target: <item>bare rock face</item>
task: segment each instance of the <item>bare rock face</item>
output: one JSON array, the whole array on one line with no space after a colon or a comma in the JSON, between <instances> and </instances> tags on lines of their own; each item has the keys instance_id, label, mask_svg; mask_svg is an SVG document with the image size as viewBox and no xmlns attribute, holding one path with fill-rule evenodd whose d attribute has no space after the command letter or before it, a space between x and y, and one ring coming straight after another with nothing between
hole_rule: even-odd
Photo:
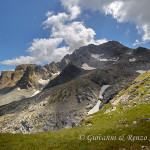
<instances>
[{"instance_id":1,"label":"bare rock face","mask_svg":"<svg viewBox=\"0 0 150 150\"><path fill-rule=\"evenodd\" d=\"M17 66L15 70L16 71L24 71L25 72L28 66L29 67L35 68L37 66L34 64L23 64L18 66Z\"/></svg>"},{"instance_id":2,"label":"bare rock face","mask_svg":"<svg viewBox=\"0 0 150 150\"><path fill-rule=\"evenodd\" d=\"M21 101L11 103L0 107L0 125L1 123L0 131L2 132L23 133L27 133L40 132L52 130L59 130L65 128L73 127L75 126L79 126L81 121L86 118L88 111L96 104L98 100L99 90L99 86L92 82L87 78L82 77L61 85L43 91L34 97ZM79 99L79 94L80 96L80 102ZM5 115L5 118L2 117ZM1 124L3 121L3 125Z\"/></svg>"},{"instance_id":3,"label":"bare rock face","mask_svg":"<svg viewBox=\"0 0 150 150\"><path fill-rule=\"evenodd\" d=\"M53 62L51 64L43 66L40 66L33 64L24 65L20 65L16 67L15 71L3 71L0 77L0 89L6 88L8 87L12 87L16 86L21 88L24 89L30 88L34 86L37 86L38 82L37 84L39 78L45 80L49 80L47 79L53 78L54 74L60 71L57 64Z\"/></svg>"},{"instance_id":4,"label":"bare rock face","mask_svg":"<svg viewBox=\"0 0 150 150\"><path fill-rule=\"evenodd\" d=\"M29 65L26 69L25 73L24 74L21 79L20 79L16 85L16 86L22 88L20 89L25 89L32 88L36 83L35 82L37 81L34 80L35 76L33 68L30 66Z\"/></svg>"},{"instance_id":5,"label":"bare rock face","mask_svg":"<svg viewBox=\"0 0 150 150\"><path fill-rule=\"evenodd\" d=\"M129 88L128 85L132 83L137 76L142 72L150 71L150 50L143 48L131 49L115 41L111 41L98 46L92 44L87 46L82 47L72 53L67 55L58 63L53 62L48 65L42 66L34 65L23 65L17 66L15 71L7 72L2 72L0 79L0 102L3 100L4 105L0 106L0 132L23 133L30 133L47 131L52 130L59 130L64 128L68 128L76 126L80 126L80 122L87 118L88 113L97 103L100 100L101 101L100 110L103 106L103 104L110 102L114 107L111 111L115 111L116 104L121 103L127 104L129 100L142 98L138 103L140 104L149 100L149 94L143 96L146 92L150 92L148 87L149 83L149 75L141 81L139 76L139 80L134 82L135 86L133 86L132 91L127 91L125 94L119 95L120 91L123 91ZM99 99L100 89L106 85L110 85L101 96L103 98ZM144 87L145 92L139 92L139 86ZM6 89L11 87L12 88L18 88L10 91ZM20 94L18 98L23 97L22 99L15 98ZM4 101L9 101L6 104ZM2 92L4 96L1 96Z\"/></svg>"},{"instance_id":6,"label":"bare rock face","mask_svg":"<svg viewBox=\"0 0 150 150\"><path fill-rule=\"evenodd\" d=\"M59 74L59 70L56 64L55 63L51 63L50 65L43 66L39 66L34 64L24 65L20 65L16 67L15 71L8 71L2 72L0 79L0 106L6 104L11 103L9 102L15 101L22 100L33 96L39 93L45 86L48 82L54 78Z\"/></svg>"},{"instance_id":7,"label":"bare rock face","mask_svg":"<svg viewBox=\"0 0 150 150\"><path fill-rule=\"evenodd\" d=\"M0 89L2 89L6 87L11 87L15 86L18 81L20 80L24 73L25 72L21 71L17 70L18 71L3 71L0 78Z\"/></svg>"},{"instance_id":8,"label":"bare rock face","mask_svg":"<svg viewBox=\"0 0 150 150\"><path fill-rule=\"evenodd\" d=\"M47 84L44 89L50 88L55 86L58 85L65 83L74 79L84 74L85 73L87 72L82 69L72 64L68 64L62 71L59 76L58 76Z\"/></svg>"},{"instance_id":9,"label":"bare rock face","mask_svg":"<svg viewBox=\"0 0 150 150\"><path fill-rule=\"evenodd\" d=\"M3 71L0 77L0 89L6 88L7 87L11 87L15 86L20 79L21 79L25 72L28 66L34 67L37 65L28 64L30 65L20 65L16 67L15 71Z\"/></svg>"},{"instance_id":10,"label":"bare rock face","mask_svg":"<svg viewBox=\"0 0 150 150\"><path fill-rule=\"evenodd\" d=\"M87 74L83 74L76 78L71 78L74 79L63 83L47 88L37 95L31 98L21 101L11 103L0 107L0 123L4 123L3 124L0 129L1 132L24 133L42 132L52 130L59 130L64 128L68 128L76 126L80 126L80 122L87 118L88 113L97 103L99 99L99 95L100 89L104 84L109 84L111 90L107 89L103 96L107 93L109 96L115 92L117 85L118 87L118 92L127 87L126 86L123 81L130 83L129 77L131 76L126 76L122 82L121 77L124 75L120 75L117 80L113 80L113 77L118 75L110 71L100 70L96 70L88 73ZM77 67L71 64L64 69L65 75L69 75L69 77L73 77L71 75L78 75L83 71ZM57 76L57 81L62 81L62 74ZM102 104L105 102L101 99ZM120 88L119 85L123 85ZM69 73L71 69L71 74ZM120 80L120 83L117 82ZM2 117L5 116L5 118Z\"/></svg>"}]
</instances>

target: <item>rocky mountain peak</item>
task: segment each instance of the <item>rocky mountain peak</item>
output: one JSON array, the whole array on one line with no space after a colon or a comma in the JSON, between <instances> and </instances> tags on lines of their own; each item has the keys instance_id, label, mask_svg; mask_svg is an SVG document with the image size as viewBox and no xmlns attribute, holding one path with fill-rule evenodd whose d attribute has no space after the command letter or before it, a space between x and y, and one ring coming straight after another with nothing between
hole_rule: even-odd
<instances>
[{"instance_id":1,"label":"rocky mountain peak","mask_svg":"<svg viewBox=\"0 0 150 150\"><path fill-rule=\"evenodd\" d=\"M76 66L72 63L71 63L67 65L57 77L48 83L44 89L47 89L53 87L57 85L59 85L63 83L65 83L80 76L81 75L85 72L84 70Z\"/></svg>"},{"instance_id":2,"label":"rocky mountain peak","mask_svg":"<svg viewBox=\"0 0 150 150\"><path fill-rule=\"evenodd\" d=\"M145 60L149 61L150 55L150 50L146 48L140 47L139 47L133 51L133 55L135 59L136 57L136 60L140 60L145 61Z\"/></svg>"},{"instance_id":3,"label":"rocky mountain peak","mask_svg":"<svg viewBox=\"0 0 150 150\"><path fill-rule=\"evenodd\" d=\"M15 70L16 71L21 71L19 70L26 71L27 67L30 66L34 68L36 65L34 64L23 64L18 66L17 66Z\"/></svg>"},{"instance_id":4,"label":"rocky mountain peak","mask_svg":"<svg viewBox=\"0 0 150 150\"><path fill-rule=\"evenodd\" d=\"M131 49L115 41L111 41L100 45L89 44L91 45L82 47L76 50L71 54L66 55L61 61L57 63L53 62L44 66L30 65L19 65L14 72L3 72L0 80L3 85L7 82L7 86L13 83L17 83L14 90L3 96L0 95L0 102L2 102L0 108L0 121L2 125L0 131L5 132L24 133L28 133L59 130L65 128L77 126L85 119L86 119L88 114L96 107L96 112L104 106L105 104L110 102L116 95L120 96L115 101L116 104L121 99L126 102L126 97L128 98L124 93L124 90L128 89L133 82L137 76L142 73L148 71L150 67L150 50L140 47L136 49ZM129 97L132 98L145 98L145 93L149 91L149 74L147 79L143 78L142 83L132 86L132 91L126 94L134 93ZM139 77L147 77L147 73ZM122 95L118 95L122 90L123 91ZM147 84L145 86L145 81L147 80ZM146 102L149 97L147 96Z\"/></svg>"},{"instance_id":5,"label":"rocky mountain peak","mask_svg":"<svg viewBox=\"0 0 150 150\"><path fill-rule=\"evenodd\" d=\"M18 82L16 86L22 88L20 89L25 89L33 87L34 83L34 71L33 67L29 66L26 68L26 70L23 76L22 77Z\"/></svg>"},{"instance_id":6,"label":"rocky mountain peak","mask_svg":"<svg viewBox=\"0 0 150 150\"><path fill-rule=\"evenodd\" d=\"M16 71L2 71L0 78L0 89L2 89L8 87L12 87L16 85L16 84L20 79L24 73L23 71L18 70Z\"/></svg>"}]
</instances>

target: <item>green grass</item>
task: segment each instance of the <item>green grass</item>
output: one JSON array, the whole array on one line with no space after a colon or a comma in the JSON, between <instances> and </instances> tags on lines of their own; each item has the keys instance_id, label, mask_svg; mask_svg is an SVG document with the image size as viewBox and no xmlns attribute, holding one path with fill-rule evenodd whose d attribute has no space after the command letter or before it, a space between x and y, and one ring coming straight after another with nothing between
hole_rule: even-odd
<instances>
[{"instance_id":1,"label":"green grass","mask_svg":"<svg viewBox=\"0 0 150 150\"><path fill-rule=\"evenodd\" d=\"M105 114L104 113L109 106L109 104L107 104L104 109L92 115L84 122L81 124L85 124L85 126L77 127L69 129L65 129L60 131L47 132L43 133L29 134L10 134L6 133L4 134L0 134L0 149L3 150L41 150L53 150L57 149L62 150L94 150L98 150L96 149L104 150L124 148L131 149L140 149L142 145L146 146L150 146L150 141L137 140L135 141L129 141L127 138L128 135L141 136L149 136L150 139L150 131L149 129L150 125L150 121L147 121L146 118L150 118L150 105L141 105L127 109L123 110L119 104L117 110L109 113ZM90 139L92 136L99 136L100 134L103 136L116 136L116 140L110 141L112 140L92 140L90 143L88 139L88 135ZM117 138L125 133L125 141L121 141ZM79 135L85 135L85 140L79 140ZM133 125L133 121L137 121L137 125ZM93 125L87 126L90 122Z\"/></svg>"},{"instance_id":2,"label":"green grass","mask_svg":"<svg viewBox=\"0 0 150 150\"><path fill-rule=\"evenodd\" d=\"M143 140L143 137L150 139L150 106L148 103L139 103L135 105L131 105L136 100L133 100L126 105L122 104L117 105L115 110L105 114L106 110L107 110L112 108L111 103L106 104L100 111L92 115L88 116L88 119L81 123L81 127L77 127L69 129L65 129L58 131L52 131L40 133L30 134L20 134L0 133L0 150L118 150L122 148L128 149L135 150L141 149L142 146L146 146L150 148L150 140ZM148 92L149 87L145 88L146 85L149 85L150 72L140 75L126 90L118 94L119 97L128 92L134 99L134 96L140 93L144 93L139 98L139 100L145 96ZM104 136L112 136L116 138L115 140L104 140ZM129 135L135 136L136 140L133 140L133 138L129 139ZM124 141L118 139L124 134ZM79 139L80 135L86 139L83 140ZM38 130L42 126L37 126ZM137 122L134 126L133 122ZM96 141L95 138L99 138ZM131 107L126 107L130 105ZM99 139L101 135L101 139Z\"/></svg>"},{"instance_id":3,"label":"green grass","mask_svg":"<svg viewBox=\"0 0 150 150\"><path fill-rule=\"evenodd\" d=\"M149 87L150 83L150 71L146 72L148 73L144 73L138 76L132 83L132 84L129 85L127 89L123 91L118 94L119 97L123 95L128 92L133 92L133 94L137 94L141 92L147 91L149 88L144 88L147 84Z\"/></svg>"}]
</instances>

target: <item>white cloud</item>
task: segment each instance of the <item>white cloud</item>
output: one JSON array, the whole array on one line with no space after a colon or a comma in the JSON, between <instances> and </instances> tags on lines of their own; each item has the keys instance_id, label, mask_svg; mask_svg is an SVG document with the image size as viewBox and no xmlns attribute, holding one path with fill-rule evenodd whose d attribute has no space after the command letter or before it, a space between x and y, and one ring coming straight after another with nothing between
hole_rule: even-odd
<instances>
[{"instance_id":1,"label":"white cloud","mask_svg":"<svg viewBox=\"0 0 150 150\"><path fill-rule=\"evenodd\" d=\"M125 33L125 35L128 35L130 33L130 29L127 29Z\"/></svg>"},{"instance_id":2,"label":"white cloud","mask_svg":"<svg viewBox=\"0 0 150 150\"><path fill-rule=\"evenodd\" d=\"M1 64L10 65L14 65L25 64L29 64L33 62L34 62L34 58L30 56L20 56L19 58L15 58L10 60L5 60L2 62L1 63Z\"/></svg>"},{"instance_id":3,"label":"white cloud","mask_svg":"<svg viewBox=\"0 0 150 150\"><path fill-rule=\"evenodd\" d=\"M115 1L107 5L104 5L103 8L104 12L105 10L106 15L109 14L110 14L116 19L120 22L122 22L124 19L124 15L125 17L126 13L122 8L124 4L122 1Z\"/></svg>"},{"instance_id":4,"label":"white cloud","mask_svg":"<svg viewBox=\"0 0 150 150\"><path fill-rule=\"evenodd\" d=\"M111 14L118 22L125 22L130 21L135 23L138 27L138 29L143 31L144 32L139 32L142 36L143 43L144 42L150 41L150 11L149 7L150 5L150 1L148 0L125 0L127 1L117 0L119 1L114 1L110 3L110 4L103 7L103 11L107 14Z\"/></svg>"},{"instance_id":5,"label":"white cloud","mask_svg":"<svg viewBox=\"0 0 150 150\"><path fill-rule=\"evenodd\" d=\"M96 40L95 42L94 37L96 34L94 30L90 28L86 28L84 24L81 22L72 22L72 23L65 25L66 24L62 24L58 26L53 27L52 36L52 37L59 38L57 37L61 38L60 37L64 39L67 44L69 45L70 49L70 51L72 51L82 46L90 44L98 44L102 43L103 40L103 43L107 41L105 39L101 40Z\"/></svg>"},{"instance_id":6,"label":"white cloud","mask_svg":"<svg viewBox=\"0 0 150 150\"><path fill-rule=\"evenodd\" d=\"M150 0L104 0L81 0L61 0L64 7L71 5L71 4L80 8L80 10L85 9L98 10L106 14L107 15L111 15L119 22L129 22L127 21L133 22L138 26L138 30L143 31L141 32L137 32L140 33L142 36L142 40L143 42L147 42L150 41L150 10L149 8L150 4Z\"/></svg>"},{"instance_id":7,"label":"white cloud","mask_svg":"<svg viewBox=\"0 0 150 150\"><path fill-rule=\"evenodd\" d=\"M137 38L133 44L133 46L140 45L141 44L145 44L147 42L145 41L139 41Z\"/></svg>"},{"instance_id":8,"label":"white cloud","mask_svg":"<svg viewBox=\"0 0 150 150\"><path fill-rule=\"evenodd\" d=\"M47 17L46 21L43 22L44 28L50 28L50 30L51 34L49 39L34 39L31 46L29 47L27 51L29 54L29 56L21 56L17 58L15 58L11 60L6 60L0 63L3 64L12 65L27 64L31 64L33 63L40 64L44 62L48 62L54 61L56 62L61 60L63 56L82 46L84 46L90 44L97 44L95 45L101 44L107 42L107 40L105 39L94 40L94 37L96 34L94 30L90 28L86 28L83 22L76 21L77 17L81 14L81 8L77 5L78 1L79 0L73 0L75 1L69 0L61 0L62 4L67 11L67 13L63 12L56 14L53 12L48 11L46 14ZM63 42L64 42L68 45L65 47L59 47L59 45Z\"/></svg>"},{"instance_id":9,"label":"white cloud","mask_svg":"<svg viewBox=\"0 0 150 150\"><path fill-rule=\"evenodd\" d=\"M149 40L150 42L150 24L145 24L142 26L143 32L144 30L143 41L145 41Z\"/></svg>"},{"instance_id":10,"label":"white cloud","mask_svg":"<svg viewBox=\"0 0 150 150\"><path fill-rule=\"evenodd\" d=\"M61 4L68 12L62 12L55 15L53 12L47 12L46 17L47 15L47 20L43 22L45 28L50 28L51 34L50 39L34 39L31 46L28 50L29 56L21 56L18 58L1 62L2 64L15 65L26 63L37 63L39 64L43 62L58 61L66 54L72 52L73 50L85 45L92 43L96 44L100 44L105 42L108 40L104 39L98 40L93 40L96 34L94 30L90 28L86 28L83 22L76 21L77 18L81 13L83 9L90 9L94 11L98 11L102 12L107 15L111 15L119 22L129 22L127 21L133 22L136 24L138 32L142 36L141 40L137 39L133 45L144 43L150 40L150 10L149 8L150 4L150 0L94 0L61 0ZM69 46L65 47L59 48L59 46L62 42L63 41Z\"/></svg>"},{"instance_id":11,"label":"white cloud","mask_svg":"<svg viewBox=\"0 0 150 150\"><path fill-rule=\"evenodd\" d=\"M53 15L53 14L49 12L45 15L48 17L46 21L43 22L43 23L45 26L47 28L53 25L57 25L55 24L59 25L59 24L64 22L68 20L69 20L69 15L68 15L65 13L58 13L57 15Z\"/></svg>"},{"instance_id":12,"label":"white cloud","mask_svg":"<svg viewBox=\"0 0 150 150\"><path fill-rule=\"evenodd\" d=\"M71 14L71 20L78 18L77 17L81 12L79 7L75 6L71 7L70 5L69 10Z\"/></svg>"},{"instance_id":13,"label":"white cloud","mask_svg":"<svg viewBox=\"0 0 150 150\"><path fill-rule=\"evenodd\" d=\"M77 4L77 0L74 1L70 0L66 1L62 0L62 5L68 10L69 14L65 13L59 13L56 15L50 15L52 14L51 12L49 16L49 11L47 16L48 16L47 20L42 23L48 28L49 27L51 27L51 38L62 38L69 47L69 51L71 52L76 49L82 46L84 46L90 44L101 44L108 41L106 39L96 40L94 40L94 37L96 34L94 30L90 28L86 28L83 22L75 21L75 20L81 12L79 6L75 4Z\"/></svg>"},{"instance_id":14,"label":"white cloud","mask_svg":"<svg viewBox=\"0 0 150 150\"><path fill-rule=\"evenodd\" d=\"M57 38L53 39L49 38L50 39L34 39L31 46L27 51L29 52L30 56L20 56L19 58L15 58L11 60L6 60L0 63L2 64L11 65L28 64L32 64L37 63L35 64L40 64L44 62L49 62L53 61L57 62L65 55L69 53L68 49L67 47L57 48L60 43L62 42L62 38Z\"/></svg>"}]
</instances>

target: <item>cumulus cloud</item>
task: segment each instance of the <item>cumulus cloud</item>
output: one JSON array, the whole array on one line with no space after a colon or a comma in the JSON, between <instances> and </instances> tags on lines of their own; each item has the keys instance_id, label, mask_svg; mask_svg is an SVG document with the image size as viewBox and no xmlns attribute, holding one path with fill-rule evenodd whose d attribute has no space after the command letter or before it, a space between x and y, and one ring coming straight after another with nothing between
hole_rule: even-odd
<instances>
[{"instance_id":1,"label":"cumulus cloud","mask_svg":"<svg viewBox=\"0 0 150 150\"><path fill-rule=\"evenodd\" d=\"M0 63L2 64L11 65L28 64L32 64L37 63L35 64L40 64L44 62L48 62L48 63L52 61L58 62L63 56L69 53L68 49L67 47L57 48L60 43L61 43L63 39L61 38L57 38L53 39L49 38L50 39L34 39L31 46L27 51L28 51L30 56L20 56L19 58L15 58L11 60L6 60Z\"/></svg>"},{"instance_id":2,"label":"cumulus cloud","mask_svg":"<svg viewBox=\"0 0 150 150\"><path fill-rule=\"evenodd\" d=\"M134 44L133 42L133 46L135 46L139 44L141 44L141 42L137 39L136 39Z\"/></svg>"},{"instance_id":3,"label":"cumulus cloud","mask_svg":"<svg viewBox=\"0 0 150 150\"><path fill-rule=\"evenodd\" d=\"M19 58L15 58L11 60L5 60L2 62L1 63L1 64L10 65L14 65L25 64L29 64L33 62L34 62L34 58L30 56L20 56Z\"/></svg>"},{"instance_id":4,"label":"cumulus cloud","mask_svg":"<svg viewBox=\"0 0 150 150\"><path fill-rule=\"evenodd\" d=\"M114 1L109 3L111 4L105 5L104 5L102 10L107 14L109 14L113 16L119 22L125 22L129 21L133 22L137 25L138 33L142 35L142 40L144 43L150 41L150 9L149 11L150 1L148 0L129 0L123 1L119 0L121 1ZM141 42L136 42L137 44Z\"/></svg>"},{"instance_id":5,"label":"cumulus cloud","mask_svg":"<svg viewBox=\"0 0 150 150\"><path fill-rule=\"evenodd\" d=\"M58 25L63 23L68 20L69 20L70 17L68 17L70 16L65 13L59 13L56 15L54 15L50 12L49 12L45 15L48 17L46 21L43 22L43 23L45 26L45 28L48 28L53 25Z\"/></svg>"},{"instance_id":6,"label":"cumulus cloud","mask_svg":"<svg viewBox=\"0 0 150 150\"><path fill-rule=\"evenodd\" d=\"M94 40L94 37L96 34L94 30L90 28L86 28L84 24L82 23L84 22L72 22L72 23L65 25L66 24L62 24L58 27L59 26L53 27L52 35L51 36L56 38L60 38L60 37L64 39L67 45L69 45L70 52L71 51L72 51L82 46L90 44L99 44L106 42L106 39L100 40Z\"/></svg>"},{"instance_id":7,"label":"cumulus cloud","mask_svg":"<svg viewBox=\"0 0 150 150\"><path fill-rule=\"evenodd\" d=\"M27 51L29 54L29 56L20 56L19 58L15 58L11 60L6 60L0 63L10 65L28 64L37 63L35 64L40 64L44 62L48 62L54 61L56 62L61 60L63 56L70 53L74 50L82 46L84 46L90 44L97 44L95 45L101 44L107 42L107 40L105 39L94 40L94 36L96 35L95 31L91 28L86 28L83 22L76 21L77 17L81 14L81 9L77 4L78 0L70 1L61 1L64 8L66 8L67 12L67 13L63 12L56 14L53 12L48 11L46 14L47 19L43 22L44 28L50 28L50 32L51 34L49 39L34 39L31 46L29 47ZM59 47L62 42L65 42L67 46L61 47Z\"/></svg>"},{"instance_id":8,"label":"cumulus cloud","mask_svg":"<svg viewBox=\"0 0 150 150\"><path fill-rule=\"evenodd\" d=\"M81 9L87 9L98 10L106 14L107 15L109 14L119 22L129 22L127 21L133 22L137 25L137 29L139 34L141 34L142 38L140 39L143 41L134 43L144 43L150 41L150 10L149 8L150 4L150 0L104 0L81 0L83 1L77 0L61 0L63 5L65 7L71 3L77 6Z\"/></svg>"},{"instance_id":9,"label":"cumulus cloud","mask_svg":"<svg viewBox=\"0 0 150 150\"><path fill-rule=\"evenodd\" d=\"M144 43L150 41L150 10L149 8L150 4L150 0L93 0L60 0L62 5L68 12L61 12L57 14L53 12L46 12L47 19L43 22L44 28L50 28L51 35L50 35L49 39L34 39L31 45L27 51L29 54L29 56L21 56L17 58L10 60L6 60L0 63L11 65L16 65L24 63L37 63L39 64L43 62L58 61L66 54L72 52L73 50L85 45L92 43L96 44L100 44L106 42L106 39L94 40L95 34L96 34L94 30L90 28L86 28L83 22L80 22L76 20L82 12L83 9L89 9L95 11L100 11L106 15L110 15L120 23L125 22L135 22L138 33L142 36L141 40L137 39L133 45ZM67 46L59 47L62 42L65 42Z\"/></svg>"},{"instance_id":10,"label":"cumulus cloud","mask_svg":"<svg viewBox=\"0 0 150 150\"><path fill-rule=\"evenodd\" d=\"M78 0L73 0L75 1L71 0L61 0L61 2L62 6L68 10L68 13L69 11L71 15L70 19L75 19L79 16L78 15L82 14L81 13L80 7L76 4L78 4Z\"/></svg>"},{"instance_id":11,"label":"cumulus cloud","mask_svg":"<svg viewBox=\"0 0 150 150\"><path fill-rule=\"evenodd\" d=\"M74 19L78 18L77 17L81 12L80 13L80 9L76 4L75 6L75 1L71 3L68 2L70 1L62 1L62 3L67 10L68 10L69 14L63 13L59 13L56 15L50 15L53 13L49 13L51 14L46 16L48 16L47 20L43 22L43 23L47 29L49 26L51 29L51 38L62 38L68 46L70 52L82 46L84 46L90 44L101 44L108 41L106 39L96 40L94 40L94 36L96 35L95 31L91 28L86 28L83 22L75 21Z\"/></svg>"}]
</instances>

